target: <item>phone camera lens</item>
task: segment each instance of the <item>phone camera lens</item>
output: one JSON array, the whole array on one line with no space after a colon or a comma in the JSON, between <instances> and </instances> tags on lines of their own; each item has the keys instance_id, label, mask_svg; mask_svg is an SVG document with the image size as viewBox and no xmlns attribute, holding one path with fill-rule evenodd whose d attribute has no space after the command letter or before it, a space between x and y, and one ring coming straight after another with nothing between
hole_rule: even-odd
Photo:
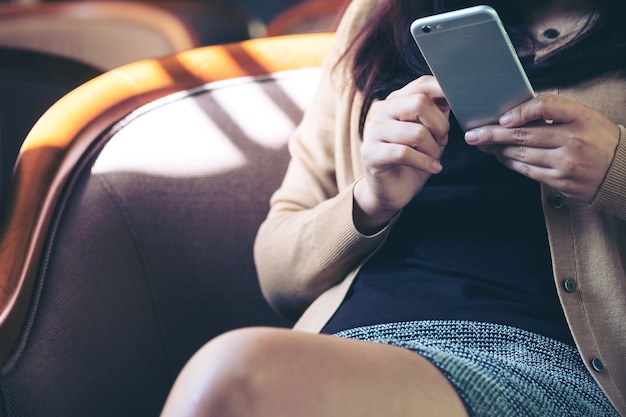
<instances>
[{"instance_id":1,"label":"phone camera lens","mask_svg":"<svg viewBox=\"0 0 626 417\"><path fill-rule=\"evenodd\" d=\"M425 33L430 33L432 29L431 26L426 25L428 26L422 26L422 31Z\"/></svg>"}]
</instances>

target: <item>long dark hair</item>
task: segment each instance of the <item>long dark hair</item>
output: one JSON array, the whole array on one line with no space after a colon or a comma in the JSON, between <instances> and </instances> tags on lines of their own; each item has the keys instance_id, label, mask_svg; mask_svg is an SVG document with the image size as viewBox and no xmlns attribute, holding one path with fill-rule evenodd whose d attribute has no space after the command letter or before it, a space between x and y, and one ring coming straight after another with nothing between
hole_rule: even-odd
<instances>
[{"instance_id":1,"label":"long dark hair","mask_svg":"<svg viewBox=\"0 0 626 417\"><path fill-rule=\"evenodd\" d=\"M352 73L357 86L364 94L365 100L361 115L360 127L362 131L366 115L372 102L376 99L383 99L391 92L405 85L412 80L430 72L414 42L408 29L415 18L485 3L497 10L515 46L527 45L531 38L522 26L523 11L520 0L501 0L477 2L457 0L437 0L431 1L409 0L384 0L372 16L373 25L366 26L356 38L352 46L355 50ZM626 26L623 21L626 2L613 0L596 0L593 25L555 52L540 61L523 60L523 64L535 89L553 88L571 86L590 78L614 71L626 69Z\"/></svg>"}]
</instances>

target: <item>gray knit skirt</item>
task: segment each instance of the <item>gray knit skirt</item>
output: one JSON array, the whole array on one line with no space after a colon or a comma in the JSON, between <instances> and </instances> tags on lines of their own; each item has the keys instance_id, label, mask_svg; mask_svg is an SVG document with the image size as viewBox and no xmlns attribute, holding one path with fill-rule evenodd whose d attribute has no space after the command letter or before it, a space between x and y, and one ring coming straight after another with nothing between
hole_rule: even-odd
<instances>
[{"instance_id":1,"label":"gray knit skirt","mask_svg":"<svg viewBox=\"0 0 626 417\"><path fill-rule=\"evenodd\" d=\"M563 417L567 416L586 417L620 417L585 367L576 348L550 338L508 326L464 321L420 321L369 326L339 332L336 336L394 345L411 350L430 360L447 377L462 399L470 416L481 417L535 417Z\"/></svg>"}]
</instances>

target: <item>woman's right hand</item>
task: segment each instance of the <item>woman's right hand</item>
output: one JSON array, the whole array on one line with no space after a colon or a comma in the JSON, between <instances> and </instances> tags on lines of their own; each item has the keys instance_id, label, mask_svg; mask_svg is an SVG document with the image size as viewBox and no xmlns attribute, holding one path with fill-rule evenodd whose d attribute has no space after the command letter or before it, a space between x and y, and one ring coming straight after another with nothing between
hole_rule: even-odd
<instances>
[{"instance_id":1,"label":"woman's right hand","mask_svg":"<svg viewBox=\"0 0 626 417\"><path fill-rule=\"evenodd\" d=\"M354 219L357 229L365 234L372 234L379 230L420 191L430 176L441 171L442 167L439 161L448 139L450 110L438 82L431 76L422 76L400 89L393 92L384 100L376 102L372 105L365 122L363 144L361 152L366 177L356 184L354 190L355 205Z\"/></svg>"}]
</instances>

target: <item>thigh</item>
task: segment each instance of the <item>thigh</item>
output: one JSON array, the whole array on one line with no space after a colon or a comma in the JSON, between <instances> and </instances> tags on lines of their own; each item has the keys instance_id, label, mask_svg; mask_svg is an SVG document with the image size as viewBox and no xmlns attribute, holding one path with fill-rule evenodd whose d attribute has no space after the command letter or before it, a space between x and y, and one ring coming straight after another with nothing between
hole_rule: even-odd
<instances>
[{"instance_id":1,"label":"thigh","mask_svg":"<svg viewBox=\"0 0 626 417\"><path fill-rule=\"evenodd\" d=\"M166 406L164 415L202 415L207 416L218 415L273 416L315 416L319 417L382 416L388 417L401 416L467 416L464 406L454 389L440 371L427 360L415 353L398 347L325 335L316 335L281 329L256 328L235 331L219 337L200 350L187 365L177 381ZM188 414L181 413L182 408L195 408Z\"/></svg>"}]
</instances>

